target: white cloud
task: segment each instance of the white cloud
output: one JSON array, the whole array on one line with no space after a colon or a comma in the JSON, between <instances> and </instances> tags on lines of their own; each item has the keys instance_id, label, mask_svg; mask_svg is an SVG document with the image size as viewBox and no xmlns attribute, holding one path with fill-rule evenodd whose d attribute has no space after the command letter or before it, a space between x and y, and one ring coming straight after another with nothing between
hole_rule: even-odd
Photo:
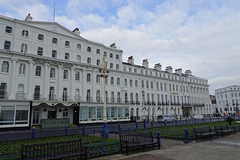
<instances>
[{"instance_id":1,"label":"white cloud","mask_svg":"<svg viewBox=\"0 0 240 160\"><path fill-rule=\"evenodd\" d=\"M160 1L136 0L130 0L126 1L116 0L111 1L107 0L68 0L66 4L62 4L62 1L56 1L56 7L60 7L61 10L57 10L56 21L71 30L76 27L80 28L81 34L84 38L108 45L115 42L118 47L123 50L123 60L126 61L128 56L134 56L135 63L141 65L143 59L148 58L151 67L160 62L164 68L170 65L174 68L191 69L194 75L204 78L209 79L211 93L213 93L213 88L222 87L239 83L239 76L236 76L237 70L240 66L239 59L240 45L240 20L240 1L236 0L223 1L219 0L215 1L196 1L188 0L170 1L166 0ZM36 0L29 1L25 0L14 1L12 0L0 0L0 12L11 17L16 18L24 19L29 12L33 15L34 20L43 20L52 21L52 8L42 1Z\"/></svg>"}]
</instances>

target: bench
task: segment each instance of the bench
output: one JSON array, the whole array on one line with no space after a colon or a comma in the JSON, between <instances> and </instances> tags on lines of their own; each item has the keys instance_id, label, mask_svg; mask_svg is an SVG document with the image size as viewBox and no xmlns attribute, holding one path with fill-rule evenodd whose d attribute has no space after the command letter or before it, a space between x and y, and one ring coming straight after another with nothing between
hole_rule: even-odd
<instances>
[{"instance_id":1,"label":"bench","mask_svg":"<svg viewBox=\"0 0 240 160\"><path fill-rule=\"evenodd\" d=\"M123 149L126 149L126 153L128 156L128 152L130 148L133 149L135 148L140 149L141 146L144 151L145 151L146 146L148 146L150 145L153 149L156 144L159 150L160 148L160 136L156 137L153 136L152 132L148 133L141 133L123 134L119 134L120 144L120 149L121 153L123 153Z\"/></svg>"},{"instance_id":2,"label":"bench","mask_svg":"<svg viewBox=\"0 0 240 160\"><path fill-rule=\"evenodd\" d=\"M35 144L30 145L26 145L22 144L21 149L21 160L29 160L31 159L46 160L61 159L71 157L76 157L79 159L87 159L87 147L82 145L82 140L76 140L72 141L68 141L51 143Z\"/></svg>"},{"instance_id":3,"label":"bench","mask_svg":"<svg viewBox=\"0 0 240 160\"><path fill-rule=\"evenodd\" d=\"M212 136L216 134L213 132L212 131L210 127L211 126L206 126L202 127L194 127L193 129L195 137L196 142L198 139L201 139L202 141L208 138L209 140L210 138L210 140L214 137Z\"/></svg>"},{"instance_id":4,"label":"bench","mask_svg":"<svg viewBox=\"0 0 240 160\"><path fill-rule=\"evenodd\" d=\"M229 128L230 127L226 124L222 124L224 125L214 125L215 130L217 137L218 137L220 133L223 137L225 133L226 134L230 135L230 133L234 133L235 135L235 131L236 132L234 127L233 129Z\"/></svg>"}]
</instances>

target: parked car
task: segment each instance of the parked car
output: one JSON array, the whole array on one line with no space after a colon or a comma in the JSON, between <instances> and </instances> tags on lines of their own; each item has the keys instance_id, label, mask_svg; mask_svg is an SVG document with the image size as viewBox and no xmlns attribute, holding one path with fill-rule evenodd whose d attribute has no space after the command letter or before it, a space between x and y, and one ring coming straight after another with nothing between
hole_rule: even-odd
<instances>
[{"instance_id":1,"label":"parked car","mask_svg":"<svg viewBox=\"0 0 240 160\"><path fill-rule=\"evenodd\" d=\"M197 114L192 117L195 119L203 119L205 117L201 114Z\"/></svg>"},{"instance_id":2,"label":"parked car","mask_svg":"<svg viewBox=\"0 0 240 160\"><path fill-rule=\"evenodd\" d=\"M175 120L175 118L170 115L161 115L159 116L158 116L157 120L158 122L162 122L166 121L167 122L171 122Z\"/></svg>"}]
</instances>

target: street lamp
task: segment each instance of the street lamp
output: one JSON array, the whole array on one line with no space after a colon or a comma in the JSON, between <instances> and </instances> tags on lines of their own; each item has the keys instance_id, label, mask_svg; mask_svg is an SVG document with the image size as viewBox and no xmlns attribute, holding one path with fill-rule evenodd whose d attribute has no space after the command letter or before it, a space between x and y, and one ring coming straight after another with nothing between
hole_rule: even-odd
<instances>
[{"instance_id":1,"label":"street lamp","mask_svg":"<svg viewBox=\"0 0 240 160\"><path fill-rule=\"evenodd\" d=\"M99 72L102 74L99 76L103 77L104 83L104 101L103 116L103 126L102 137L104 138L108 138L109 131L108 130L107 125L107 121L106 106L106 78L109 76L107 75L109 72L110 71L105 68L107 68L107 64L108 64L106 60L106 56L103 56L102 60L101 67L99 70Z\"/></svg>"},{"instance_id":2,"label":"street lamp","mask_svg":"<svg viewBox=\"0 0 240 160\"><path fill-rule=\"evenodd\" d=\"M144 130L146 125L145 114L145 109L144 105L145 103L145 97L144 90L142 90L142 108L143 116Z\"/></svg>"}]
</instances>

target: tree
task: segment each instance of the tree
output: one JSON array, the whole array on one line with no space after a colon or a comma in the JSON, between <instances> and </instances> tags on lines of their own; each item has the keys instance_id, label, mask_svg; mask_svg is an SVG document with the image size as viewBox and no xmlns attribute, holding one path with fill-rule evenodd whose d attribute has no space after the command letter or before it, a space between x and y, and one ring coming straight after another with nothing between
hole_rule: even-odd
<instances>
[{"instance_id":1,"label":"tree","mask_svg":"<svg viewBox=\"0 0 240 160\"><path fill-rule=\"evenodd\" d=\"M227 117L226 120L229 124L230 126L231 124L231 123L235 121L232 117Z\"/></svg>"}]
</instances>

